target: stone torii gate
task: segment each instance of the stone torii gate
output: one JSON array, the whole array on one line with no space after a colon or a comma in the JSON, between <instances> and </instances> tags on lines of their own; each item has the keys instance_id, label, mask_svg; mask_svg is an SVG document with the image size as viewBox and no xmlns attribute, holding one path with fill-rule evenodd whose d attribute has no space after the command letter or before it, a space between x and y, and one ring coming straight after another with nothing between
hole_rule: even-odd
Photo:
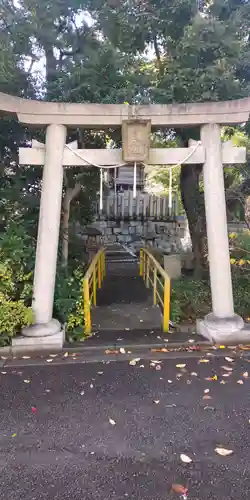
<instances>
[{"instance_id":1,"label":"stone torii gate","mask_svg":"<svg viewBox=\"0 0 250 500\"><path fill-rule=\"evenodd\" d=\"M31 327L23 329L24 341L26 336L34 347L62 344L63 338L60 324L52 316L60 220L63 179L63 166L84 165L82 157L89 162L111 165L124 161L143 162L151 164L172 164L181 163L188 155L188 149L182 148L162 150L149 150L149 134L151 127L168 127L201 126L201 142L191 156L188 163L204 163L203 171L209 263L212 298L212 312L199 322L199 332L208 339L222 343L240 342L248 338L249 334L242 319L234 313L227 225L223 169L223 164L241 163L245 161L245 148L234 148L229 144L221 144L220 125L244 123L248 120L250 111L250 98L226 102L143 106L52 103L22 99L0 93L0 110L17 115L20 122L29 125L46 126L46 140L45 147L35 143L32 148L20 148L20 163L44 165L34 281L33 308L36 323ZM66 146L67 126L88 128L123 127L124 152L114 150L77 150L78 156ZM143 124L145 133L139 131ZM124 132L125 122L128 128ZM193 145L189 149L192 154Z\"/></svg>"}]
</instances>

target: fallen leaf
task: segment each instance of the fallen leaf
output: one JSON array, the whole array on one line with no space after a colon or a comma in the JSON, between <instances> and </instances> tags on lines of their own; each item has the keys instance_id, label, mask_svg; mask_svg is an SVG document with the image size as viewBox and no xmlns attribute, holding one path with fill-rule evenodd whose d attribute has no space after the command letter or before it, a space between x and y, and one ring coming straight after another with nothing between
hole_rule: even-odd
<instances>
[{"instance_id":1,"label":"fallen leaf","mask_svg":"<svg viewBox=\"0 0 250 500\"><path fill-rule=\"evenodd\" d=\"M248 378L248 372L247 371L242 374L242 375L244 378Z\"/></svg>"},{"instance_id":2,"label":"fallen leaf","mask_svg":"<svg viewBox=\"0 0 250 500\"><path fill-rule=\"evenodd\" d=\"M238 380L237 383L241 385L244 383L242 380Z\"/></svg>"},{"instance_id":3,"label":"fallen leaf","mask_svg":"<svg viewBox=\"0 0 250 500\"><path fill-rule=\"evenodd\" d=\"M191 463L192 461L192 459L188 456L184 454L182 454L181 453L180 458L182 461L182 462L187 463Z\"/></svg>"},{"instance_id":4,"label":"fallen leaf","mask_svg":"<svg viewBox=\"0 0 250 500\"><path fill-rule=\"evenodd\" d=\"M67 352L66 351L63 357L66 358L68 357L69 353Z\"/></svg>"},{"instance_id":5,"label":"fallen leaf","mask_svg":"<svg viewBox=\"0 0 250 500\"><path fill-rule=\"evenodd\" d=\"M155 405L156 404L159 404L160 400L154 400Z\"/></svg>"},{"instance_id":6,"label":"fallen leaf","mask_svg":"<svg viewBox=\"0 0 250 500\"><path fill-rule=\"evenodd\" d=\"M208 363L211 361L207 359L200 359L198 362L198 364L203 363Z\"/></svg>"},{"instance_id":7,"label":"fallen leaf","mask_svg":"<svg viewBox=\"0 0 250 500\"><path fill-rule=\"evenodd\" d=\"M234 361L233 358L229 357L225 357L225 360L228 362L233 362Z\"/></svg>"},{"instance_id":8,"label":"fallen leaf","mask_svg":"<svg viewBox=\"0 0 250 500\"><path fill-rule=\"evenodd\" d=\"M49 363L53 361L53 359L46 359L46 362Z\"/></svg>"},{"instance_id":9,"label":"fallen leaf","mask_svg":"<svg viewBox=\"0 0 250 500\"><path fill-rule=\"evenodd\" d=\"M186 366L186 364L178 364L177 363L176 368L185 368Z\"/></svg>"},{"instance_id":10,"label":"fallen leaf","mask_svg":"<svg viewBox=\"0 0 250 500\"><path fill-rule=\"evenodd\" d=\"M126 352L124 348L121 348L119 349L121 354L125 354Z\"/></svg>"},{"instance_id":11,"label":"fallen leaf","mask_svg":"<svg viewBox=\"0 0 250 500\"><path fill-rule=\"evenodd\" d=\"M160 352L168 352L168 349L164 348L155 348L150 350L152 351L150 352L154 353L155 351L155 353Z\"/></svg>"},{"instance_id":12,"label":"fallen leaf","mask_svg":"<svg viewBox=\"0 0 250 500\"><path fill-rule=\"evenodd\" d=\"M134 359L129 361L129 363L131 366L135 366L138 361L139 363L140 359L141 358L136 358Z\"/></svg>"},{"instance_id":13,"label":"fallen leaf","mask_svg":"<svg viewBox=\"0 0 250 500\"><path fill-rule=\"evenodd\" d=\"M94 386L91 382L90 387L91 388L95 387Z\"/></svg>"},{"instance_id":14,"label":"fallen leaf","mask_svg":"<svg viewBox=\"0 0 250 500\"><path fill-rule=\"evenodd\" d=\"M233 450L228 449L220 447L216 447L218 448L215 448L215 452L221 456L225 456L224 457L231 455L233 452Z\"/></svg>"},{"instance_id":15,"label":"fallen leaf","mask_svg":"<svg viewBox=\"0 0 250 500\"><path fill-rule=\"evenodd\" d=\"M33 406L31 409L32 413L36 413L37 412L37 408Z\"/></svg>"},{"instance_id":16,"label":"fallen leaf","mask_svg":"<svg viewBox=\"0 0 250 500\"><path fill-rule=\"evenodd\" d=\"M225 384L227 383L223 380L219 382L221 383L220 384L226 385Z\"/></svg>"},{"instance_id":17,"label":"fallen leaf","mask_svg":"<svg viewBox=\"0 0 250 500\"><path fill-rule=\"evenodd\" d=\"M195 372L191 372L191 376L197 376L199 375Z\"/></svg>"},{"instance_id":18,"label":"fallen leaf","mask_svg":"<svg viewBox=\"0 0 250 500\"><path fill-rule=\"evenodd\" d=\"M50 357L53 358L57 357L59 355L55 354L50 354Z\"/></svg>"},{"instance_id":19,"label":"fallen leaf","mask_svg":"<svg viewBox=\"0 0 250 500\"><path fill-rule=\"evenodd\" d=\"M106 354L119 354L119 350L112 350L108 349L103 352Z\"/></svg>"},{"instance_id":20,"label":"fallen leaf","mask_svg":"<svg viewBox=\"0 0 250 500\"><path fill-rule=\"evenodd\" d=\"M230 373L226 373L222 374L222 377L228 377L232 374Z\"/></svg>"},{"instance_id":21,"label":"fallen leaf","mask_svg":"<svg viewBox=\"0 0 250 500\"><path fill-rule=\"evenodd\" d=\"M83 391L80 392L80 395L84 395L85 393L84 389Z\"/></svg>"},{"instance_id":22,"label":"fallen leaf","mask_svg":"<svg viewBox=\"0 0 250 500\"><path fill-rule=\"evenodd\" d=\"M17 435L18 434L14 433L13 432L12 437L16 437Z\"/></svg>"},{"instance_id":23,"label":"fallen leaf","mask_svg":"<svg viewBox=\"0 0 250 500\"><path fill-rule=\"evenodd\" d=\"M30 380L29 379L25 379L24 382L24 383L29 384L30 382Z\"/></svg>"},{"instance_id":24,"label":"fallen leaf","mask_svg":"<svg viewBox=\"0 0 250 500\"><path fill-rule=\"evenodd\" d=\"M168 383L171 384L172 382L172 380L168 380Z\"/></svg>"},{"instance_id":25,"label":"fallen leaf","mask_svg":"<svg viewBox=\"0 0 250 500\"><path fill-rule=\"evenodd\" d=\"M224 345L220 345L219 348L221 349L225 349L225 346Z\"/></svg>"},{"instance_id":26,"label":"fallen leaf","mask_svg":"<svg viewBox=\"0 0 250 500\"><path fill-rule=\"evenodd\" d=\"M172 484L171 490L176 493L183 495L187 495L188 491L188 489L182 485L178 484Z\"/></svg>"},{"instance_id":27,"label":"fallen leaf","mask_svg":"<svg viewBox=\"0 0 250 500\"><path fill-rule=\"evenodd\" d=\"M216 375L215 375L211 377L206 377L205 380L208 381L217 381L218 380L218 376Z\"/></svg>"},{"instance_id":28,"label":"fallen leaf","mask_svg":"<svg viewBox=\"0 0 250 500\"><path fill-rule=\"evenodd\" d=\"M102 375L104 372L100 371L97 372L98 375Z\"/></svg>"},{"instance_id":29,"label":"fallen leaf","mask_svg":"<svg viewBox=\"0 0 250 500\"><path fill-rule=\"evenodd\" d=\"M204 392L206 394L208 394L210 391L210 389L205 389Z\"/></svg>"},{"instance_id":30,"label":"fallen leaf","mask_svg":"<svg viewBox=\"0 0 250 500\"><path fill-rule=\"evenodd\" d=\"M22 356L22 359L30 359L30 356Z\"/></svg>"},{"instance_id":31,"label":"fallen leaf","mask_svg":"<svg viewBox=\"0 0 250 500\"><path fill-rule=\"evenodd\" d=\"M114 426L115 424L116 426L116 423L113 419L109 418L109 423Z\"/></svg>"},{"instance_id":32,"label":"fallen leaf","mask_svg":"<svg viewBox=\"0 0 250 500\"><path fill-rule=\"evenodd\" d=\"M161 370L161 366L160 365L156 365L155 368L158 372L159 371Z\"/></svg>"},{"instance_id":33,"label":"fallen leaf","mask_svg":"<svg viewBox=\"0 0 250 500\"><path fill-rule=\"evenodd\" d=\"M234 369L232 367L224 366L220 367L225 370L226 371L228 371L230 372Z\"/></svg>"}]
</instances>

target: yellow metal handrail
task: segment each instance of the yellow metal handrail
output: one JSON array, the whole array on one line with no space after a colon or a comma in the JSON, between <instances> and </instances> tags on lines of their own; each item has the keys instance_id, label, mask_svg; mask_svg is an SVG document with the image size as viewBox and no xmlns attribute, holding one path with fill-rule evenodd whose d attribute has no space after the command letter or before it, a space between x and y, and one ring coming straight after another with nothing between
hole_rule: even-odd
<instances>
[{"instance_id":1,"label":"yellow metal handrail","mask_svg":"<svg viewBox=\"0 0 250 500\"><path fill-rule=\"evenodd\" d=\"M87 270L84 277L83 282L83 292L84 314L84 330L86 334L91 333L91 305L96 306L96 302L97 288L100 289L104 278L106 273L105 254L104 247L97 252Z\"/></svg>"},{"instance_id":2,"label":"yellow metal handrail","mask_svg":"<svg viewBox=\"0 0 250 500\"><path fill-rule=\"evenodd\" d=\"M163 332L169 332L170 310L170 278L166 272L151 253L148 249L142 248L140 251L140 276L142 276L147 288L151 284L153 288L153 304L156 305L158 301L161 304L163 312Z\"/></svg>"}]
</instances>

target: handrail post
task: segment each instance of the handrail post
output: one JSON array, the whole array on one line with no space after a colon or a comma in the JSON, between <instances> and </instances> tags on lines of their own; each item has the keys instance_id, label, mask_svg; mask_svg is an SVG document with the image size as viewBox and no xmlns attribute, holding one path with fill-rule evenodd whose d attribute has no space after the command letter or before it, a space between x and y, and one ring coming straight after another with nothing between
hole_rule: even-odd
<instances>
[{"instance_id":1,"label":"handrail post","mask_svg":"<svg viewBox=\"0 0 250 500\"><path fill-rule=\"evenodd\" d=\"M144 254L143 249L140 249L140 276L143 276L143 256Z\"/></svg>"},{"instance_id":2,"label":"handrail post","mask_svg":"<svg viewBox=\"0 0 250 500\"><path fill-rule=\"evenodd\" d=\"M146 254L143 250L143 279L145 283L146 275Z\"/></svg>"},{"instance_id":3,"label":"handrail post","mask_svg":"<svg viewBox=\"0 0 250 500\"><path fill-rule=\"evenodd\" d=\"M101 286L101 262L99 257L97 264L98 268L98 287L100 290Z\"/></svg>"},{"instance_id":4,"label":"handrail post","mask_svg":"<svg viewBox=\"0 0 250 500\"><path fill-rule=\"evenodd\" d=\"M104 250L102 255L103 267L103 280L106 274L106 261L105 252Z\"/></svg>"},{"instance_id":5,"label":"handrail post","mask_svg":"<svg viewBox=\"0 0 250 500\"><path fill-rule=\"evenodd\" d=\"M154 274L153 287L153 304L156 305L157 303L157 295L156 291L157 287L157 270L155 266L154 270Z\"/></svg>"},{"instance_id":6,"label":"handrail post","mask_svg":"<svg viewBox=\"0 0 250 500\"><path fill-rule=\"evenodd\" d=\"M163 322L163 330L166 334L169 330L170 310L170 281L169 279L165 279L164 284L164 298Z\"/></svg>"},{"instance_id":7,"label":"handrail post","mask_svg":"<svg viewBox=\"0 0 250 500\"><path fill-rule=\"evenodd\" d=\"M94 266L93 273L93 303L95 307L96 305L96 288L97 290L96 283L96 266Z\"/></svg>"},{"instance_id":8,"label":"handrail post","mask_svg":"<svg viewBox=\"0 0 250 500\"><path fill-rule=\"evenodd\" d=\"M146 253L146 287L149 288L149 278L150 264L150 260L148 255Z\"/></svg>"},{"instance_id":9,"label":"handrail post","mask_svg":"<svg viewBox=\"0 0 250 500\"><path fill-rule=\"evenodd\" d=\"M83 292L84 308L85 328L85 333L87 334L91 333L91 323L90 306L90 302L89 285L89 281L88 279L84 279L83 282Z\"/></svg>"}]
</instances>

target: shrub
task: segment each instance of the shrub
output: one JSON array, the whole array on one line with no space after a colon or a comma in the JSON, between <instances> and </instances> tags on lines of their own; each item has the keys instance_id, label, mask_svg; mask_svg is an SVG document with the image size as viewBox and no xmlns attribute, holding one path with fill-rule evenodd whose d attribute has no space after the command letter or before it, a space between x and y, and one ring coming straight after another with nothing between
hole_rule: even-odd
<instances>
[{"instance_id":1,"label":"shrub","mask_svg":"<svg viewBox=\"0 0 250 500\"><path fill-rule=\"evenodd\" d=\"M207 314L212 311L210 284L208 280L194 280L187 277L184 277L179 280L172 282L171 302L171 317L174 322L183 322L188 321L195 322L196 319L204 317ZM246 319L250 316L250 276L248 275L239 274L232 277L235 312Z\"/></svg>"},{"instance_id":2,"label":"shrub","mask_svg":"<svg viewBox=\"0 0 250 500\"><path fill-rule=\"evenodd\" d=\"M19 333L22 327L30 325L33 321L31 306L34 256L34 244L30 237L28 237L22 227L12 223L0 237L0 334L0 345L7 345L10 341L12 337Z\"/></svg>"},{"instance_id":3,"label":"shrub","mask_svg":"<svg viewBox=\"0 0 250 500\"><path fill-rule=\"evenodd\" d=\"M54 315L59 321L65 325L66 333L68 340L71 341L77 340L85 336L84 331L83 303L82 284L85 270L83 266L79 266L68 275L65 273L65 269L59 267L56 280L54 304Z\"/></svg>"},{"instance_id":4,"label":"shrub","mask_svg":"<svg viewBox=\"0 0 250 500\"><path fill-rule=\"evenodd\" d=\"M23 327L32 324L33 320L32 309L26 306L23 300L14 301L8 300L0 293L0 346L8 345L12 337L16 335L21 329Z\"/></svg>"}]
</instances>

